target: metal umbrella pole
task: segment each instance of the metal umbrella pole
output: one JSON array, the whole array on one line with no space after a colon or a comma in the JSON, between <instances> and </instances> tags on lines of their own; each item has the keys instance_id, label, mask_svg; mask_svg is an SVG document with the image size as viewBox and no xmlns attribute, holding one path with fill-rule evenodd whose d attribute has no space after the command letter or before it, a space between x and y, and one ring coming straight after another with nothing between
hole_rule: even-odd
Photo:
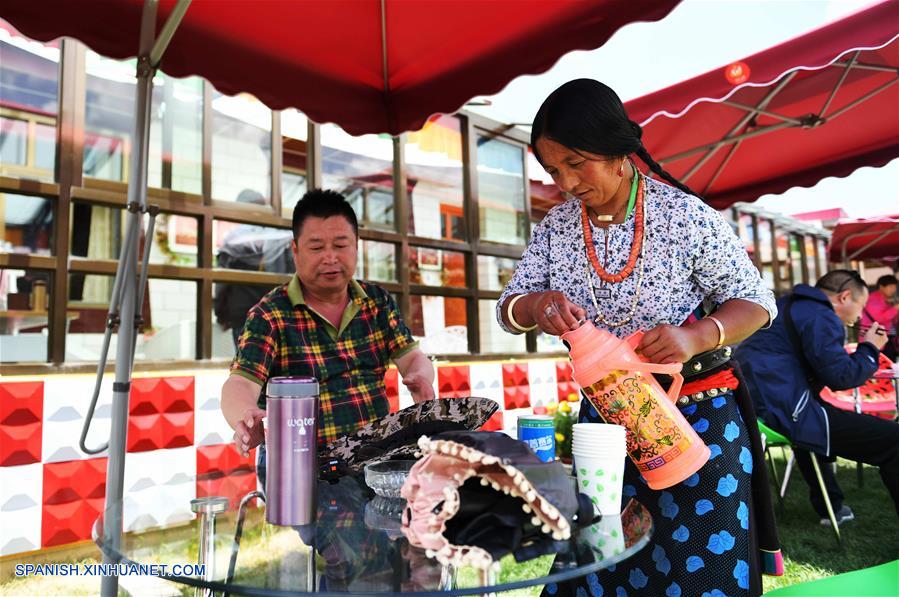
<instances>
[{"instance_id":1,"label":"metal umbrella pole","mask_svg":"<svg viewBox=\"0 0 899 597\"><path fill-rule=\"evenodd\" d=\"M133 154L130 166L125 238L122 247L111 299L103 348L100 358L94 392L79 443L87 454L96 454L108 449L108 461L103 529L103 542L110 550L104 550L103 564L117 564L116 554L121 553L123 514L122 506L129 399L137 330L141 323L140 313L147 281L147 267L157 207L147 207L146 190L153 77L166 48L190 4L190 0L178 0L158 36L155 35L158 0L145 0L142 14L139 51L136 70L136 86ZM110 436L108 443L96 448L87 447L86 442L100 390L112 332L118 327ZM118 592L118 576L103 576L101 583L101 594L106 597L115 597ZM151 216L144 244L143 266L138 279L138 258L143 216L147 212Z\"/></svg>"}]
</instances>

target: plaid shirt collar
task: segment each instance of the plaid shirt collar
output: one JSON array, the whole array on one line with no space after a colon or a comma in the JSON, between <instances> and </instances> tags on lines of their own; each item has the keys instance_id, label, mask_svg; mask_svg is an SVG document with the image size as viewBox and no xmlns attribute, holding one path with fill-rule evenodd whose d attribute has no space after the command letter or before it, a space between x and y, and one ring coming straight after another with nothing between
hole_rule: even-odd
<instances>
[{"instance_id":1,"label":"plaid shirt collar","mask_svg":"<svg viewBox=\"0 0 899 597\"><path fill-rule=\"evenodd\" d=\"M372 308L374 301L367 294L362 286L355 279L351 279L348 288L351 300L347 304L342 316L339 329L335 328L327 319L306 303L303 292L302 285L297 275L293 275L287 287L287 293L292 305L296 307L302 305L320 317L326 325L327 331L334 341L340 336L353 319L363 307Z\"/></svg>"}]
</instances>

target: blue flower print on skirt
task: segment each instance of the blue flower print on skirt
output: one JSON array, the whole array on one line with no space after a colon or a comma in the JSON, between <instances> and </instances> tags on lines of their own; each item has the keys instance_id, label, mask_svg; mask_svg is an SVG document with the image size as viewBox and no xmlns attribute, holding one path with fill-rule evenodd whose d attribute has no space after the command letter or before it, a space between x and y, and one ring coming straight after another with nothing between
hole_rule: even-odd
<instances>
[{"instance_id":1,"label":"blue flower print on skirt","mask_svg":"<svg viewBox=\"0 0 899 597\"><path fill-rule=\"evenodd\" d=\"M652 543L630 558L579 582L586 594L591 596L646 595L673 597L745 597L749 596L750 558L749 511L752 464L748 433L731 392L714 399L691 405L680 411L710 449L711 459L696 473L677 485L661 490L651 490L628 458L625 473L625 496L633 496L651 512L654 525ZM580 591L570 589L568 595L581 595ZM560 586L558 595L565 593ZM580 412L588 414L588 407Z\"/></svg>"}]
</instances>

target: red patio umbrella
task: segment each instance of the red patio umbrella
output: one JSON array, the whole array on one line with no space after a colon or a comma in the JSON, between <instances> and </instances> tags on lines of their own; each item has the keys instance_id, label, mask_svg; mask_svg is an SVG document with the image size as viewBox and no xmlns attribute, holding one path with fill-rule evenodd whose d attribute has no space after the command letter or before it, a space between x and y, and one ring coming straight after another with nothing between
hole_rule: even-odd
<instances>
[{"instance_id":1,"label":"red patio umbrella","mask_svg":"<svg viewBox=\"0 0 899 597\"><path fill-rule=\"evenodd\" d=\"M316 122L335 122L352 134L387 132L393 134L420 128L432 113L454 113L473 96L497 93L516 75L543 72L569 50L598 48L621 26L636 20L651 21L665 17L681 0L628 1L624 0L431 0L424 2L397 0L232 0L217 2L197 0L191 4L164 55L161 69L171 76L201 75L223 93L250 92L272 109L297 107ZM0 15L25 35L44 42L62 36L76 37L102 55L120 59L136 55L143 0L4 0ZM171 13L176 0L160 0L157 30Z\"/></svg>"},{"instance_id":2,"label":"red patio umbrella","mask_svg":"<svg viewBox=\"0 0 899 597\"><path fill-rule=\"evenodd\" d=\"M644 142L654 158L718 209L740 201L753 201L763 194L782 192L794 186L810 187L827 176L843 177L862 166L882 166L899 155L899 0L889 0L727 66L626 103L630 116L644 126Z\"/></svg>"},{"instance_id":3,"label":"red patio umbrella","mask_svg":"<svg viewBox=\"0 0 899 597\"><path fill-rule=\"evenodd\" d=\"M892 216L840 221L833 230L828 251L831 262L847 263L852 260L860 260L884 258L899 258L899 215Z\"/></svg>"},{"instance_id":4,"label":"red patio umbrella","mask_svg":"<svg viewBox=\"0 0 899 597\"><path fill-rule=\"evenodd\" d=\"M425 2L394 0L234 0L224 1L157 0L4 0L0 15L24 34L44 42L61 36L74 36L102 54L118 59L137 55L135 106L134 154L130 164L127 225L114 284L98 377L80 440L81 449L90 455L109 450L102 543L115 550L121 543L125 446L134 340L134 314L144 295L149 251L145 244L144 265L138 278L139 237L152 238L155 211L146 204L146 178L153 69L159 67L172 76L201 75L225 93L250 92L274 110L295 106L316 122L335 122L352 134L384 132L395 134L420 127L433 112L454 112L473 95L495 93L518 74L543 71L569 50L596 48L621 26L636 19L655 20L664 17L680 0L632 2L625 0L558 0L551 2L520 0L432 0ZM107 444L89 449L85 441L96 403L114 323L119 321L117 343L110 440ZM105 575L101 582L101 594L110 597L118 594L118 577ZM214 503L196 502L196 512L216 507ZM106 550L103 563L117 563L117 555ZM148 228L142 235L141 214L150 213Z\"/></svg>"}]
</instances>

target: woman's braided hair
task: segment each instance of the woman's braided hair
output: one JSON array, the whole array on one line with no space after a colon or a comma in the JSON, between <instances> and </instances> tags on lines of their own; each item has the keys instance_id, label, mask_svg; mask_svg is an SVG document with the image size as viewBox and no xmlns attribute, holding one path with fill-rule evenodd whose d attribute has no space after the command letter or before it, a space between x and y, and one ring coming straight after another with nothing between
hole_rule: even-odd
<instances>
[{"instance_id":1,"label":"woman's braided hair","mask_svg":"<svg viewBox=\"0 0 899 597\"><path fill-rule=\"evenodd\" d=\"M531 132L531 143L536 159L541 160L535 144L541 138L549 139L573 149L610 157L621 157L634 154L648 166L650 170L675 187L690 195L700 196L669 173L653 159L642 143L642 128L629 118L619 97L610 87L598 81L590 79L576 79L562 85L547 97L535 116Z\"/></svg>"}]
</instances>

